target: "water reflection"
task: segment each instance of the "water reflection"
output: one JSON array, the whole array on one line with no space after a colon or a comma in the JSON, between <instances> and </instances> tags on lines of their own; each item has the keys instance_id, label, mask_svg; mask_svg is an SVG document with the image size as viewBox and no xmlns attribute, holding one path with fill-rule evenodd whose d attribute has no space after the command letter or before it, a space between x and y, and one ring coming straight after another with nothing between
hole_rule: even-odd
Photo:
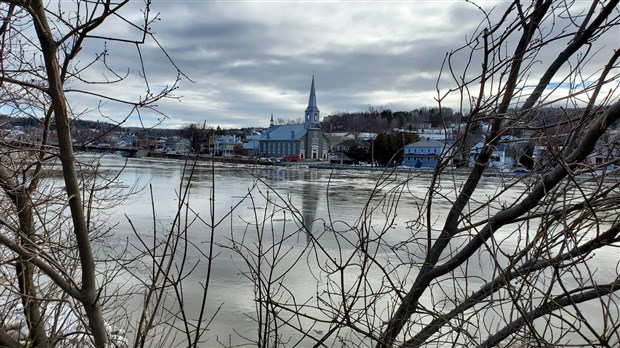
<instances>
[{"instance_id":1,"label":"water reflection","mask_svg":"<svg viewBox=\"0 0 620 348\"><path fill-rule=\"evenodd\" d=\"M313 176L311 172L309 179L304 181L302 185L302 208L303 222L306 229L306 240L309 244L312 241L313 225L318 222L315 221L316 217L317 203L320 199L319 195L320 193L318 189L311 184L312 181L317 179L317 175Z\"/></svg>"},{"instance_id":2,"label":"water reflection","mask_svg":"<svg viewBox=\"0 0 620 348\"><path fill-rule=\"evenodd\" d=\"M200 297L206 274L203 254L211 241L209 223L218 222L215 230L216 256L213 266L207 311L219 318L210 325L208 346L216 345L214 341L231 338L234 344L248 343L239 337L239 331L254 340L256 332L257 290L249 279L251 272L266 266L256 264L250 253L268 249L280 242L287 253L282 262L274 267L276 277L286 267L295 267L281 281L287 289L278 295L315 301L334 300L326 295L328 287L324 281L330 270L316 265L326 265L333 257L337 263L350 256L353 261L362 238L371 241L365 247L375 248L375 262L384 262L384 270L377 267L359 268L343 275L341 280L344 287L356 285L360 278L367 282L364 286L380 289L387 278L383 272L389 272L392 281L405 288L409 285L423 259L426 230L414 221L424 213L424 198L429 185L426 178L401 175L383 179L378 173L336 172L280 167L231 166L199 164L192 175L189 198L193 214L206 222L196 220L189 228L188 238L195 247L188 252L188 260L197 267L186 280L184 291L185 306L194 317L200 306ZM153 202L148 191L130 207L118 207L116 237L133 236L123 214L129 216L145 237L152 233L152 204L156 210L158 226L163 230L169 229L178 208L178 197L189 177L183 162L164 162L148 160L131 160L120 179L129 184L137 180L152 189ZM507 256L519 247L519 243L532 238L526 234L537 225L507 226L496 233L494 249L485 249L469 264L440 280L431 295L421 300L426 307L450 310L457 301L496 275L496 266L509 263ZM445 214L459 182L442 182L441 194L447 199L436 201L430 214L431 221L438 221ZM499 193L497 181L482 182L472 202L485 201ZM497 199L497 206L514 199L520 192L518 187ZM464 233L452 241L449 249L454 250L473 236ZM245 255L230 251L234 242L244 243L249 249ZM388 303L376 303L369 313L375 310L378 318L385 314ZM321 251L307 252L314 241L320 242ZM105 167L120 168L122 163L109 160ZM615 273L612 262L608 267L601 266L601 272ZM463 289L459 280L468 276L468 282ZM487 213L492 214L498 207L490 207ZM326 325L311 330L326 330ZM288 334L294 337L297 333L292 329ZM433 229L430 237L438 238Z\"/></svg>"}]
</instances>

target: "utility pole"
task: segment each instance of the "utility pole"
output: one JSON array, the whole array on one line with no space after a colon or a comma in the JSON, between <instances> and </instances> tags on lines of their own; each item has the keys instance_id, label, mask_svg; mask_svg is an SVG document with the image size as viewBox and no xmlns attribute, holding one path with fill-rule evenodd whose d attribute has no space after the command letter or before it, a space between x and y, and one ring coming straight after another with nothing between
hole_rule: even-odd
<instances>
[{"instance_id":1,"label":"utility pole","mask_svg":"<svg viewBox=\"0 0 620 348\"><path fill-rule=\"evenodd\" d=\"M374 138L371 138L371 167L372 167L376 166L373 164L375 164L374 159Z\"/></svg>"}]
</instances>

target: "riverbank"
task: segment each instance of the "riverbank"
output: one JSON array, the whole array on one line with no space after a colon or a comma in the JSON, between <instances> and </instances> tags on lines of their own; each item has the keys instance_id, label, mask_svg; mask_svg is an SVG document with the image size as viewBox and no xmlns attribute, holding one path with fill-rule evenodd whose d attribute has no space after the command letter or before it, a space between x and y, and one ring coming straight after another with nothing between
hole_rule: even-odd
<instances>
[{"instance_id":1,"label":"riverbank","mask_svg":"<svg viewBox=\"0 0 620 348\"><path fill-rule=\"evenodd\" d=\"M180 154L171 154L155 152L151 152L148 157L153 158L171 159L191 161L214 162L232 164L254 165L268 167L279 167L299 169L345 170L353 171L398 172L411 172L432 174L434 169L432 168L391 167L363 165L335 164L326 161L310 160L305 160L294 162L273 162L265 163L261 162L259 158L244 156L228 156L228 157L208 155ZM461 170L451 170L460 173L469 173L468 167Z\"/></svg>"}]
</instances>

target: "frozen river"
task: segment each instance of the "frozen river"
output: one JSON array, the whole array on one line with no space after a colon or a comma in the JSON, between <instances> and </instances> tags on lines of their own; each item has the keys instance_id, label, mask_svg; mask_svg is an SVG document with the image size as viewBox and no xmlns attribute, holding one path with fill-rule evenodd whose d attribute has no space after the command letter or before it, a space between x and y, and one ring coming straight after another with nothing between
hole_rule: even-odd
<instances>
[{"instance_id":1,"label":"frozen river","mask_svg":"<svg viewBox=\"0 0 620 348\"><path fill-rule=\"evenodd\" d=\"M119 157L103 157L100 165L110 177L122 170L118 179L125 191L133 187L141 190L111 211L109 224L116 224L112 234L120 248L128 241L130 254L134 255L154 243L160 243L170 233L178 235L180 243L170 273L175 280L182 279L175 291L167 290L163 305L166 309L156 317L162 331L171 326L181 327L181 311L187 321L195 325L203 308L202 326L207 326L199 346L226 346L259 341L258 326L274 320L255 299L271 294L278 301L317 304L306 308L309 316L321 317L318 303L330 303L335 309L339 306L336 292L360 285L357 279L364 278L364 289L387 290L386 279L398 280L404 286L411 283L424 254L417 242L421 228L419 224L430 180L424 176L413 177L405 173L388 176L382 173L366 171L336 171L264 166L235 166L200 164L192 171L183 162L132 158L127 162ZM388 297L377 297L376 302L364 303L361 295L351 307L366 311L358 317L361 325L381 325L372 320L384 320L392 304ZM488 255L477 257L478 265L468 266L469 288L475 289L494 276ZM303 340L299 346L312 346L313 341L300 339L300 333L285 324L276 322L278 337L290 347ZM446 290L424 299L426 306L451 308L450 299L458 297L458 285ZM476 192L477 198L484 199L495 196L503 187L498 180L486 179ZM368 266L356 267L358 260L354 260L360 240L365 240L375 258ZM601 264L600 274L614 277L617 257L617 250L598 256L608 264ZM432 222L446 215L449 200L437 200L429 217ZM308 332L320 335L330 329L329 323L298 324ZM524 188L518 184L501 195L497 204L514 199ZM153 266L147 261L143 267L135 272L136 277L148 282ZM141 296L134 296L125 308L135 316L142 303ZM503 248L514 249L517 243L511 231L503 235ZM126 292L129 284L136 284L136 278L119 277L115 282ZM458 181L444 184L442 191L448 196L460 185ZM163 345L184 341L184 334L177 333L178 337L167 337L168 341L154 342ZM347 273L329 267L330 263L348 266ZM206 305L202 307L203 291L209 273ZM207 263L209 254L213 256L210 268ZM337 281L326 282L332 277L342 277ZM131 337L135 329L130 328L126 336ZM386 269L390 270L390 277L386 277Z\"/></svg>"}]
</instances>

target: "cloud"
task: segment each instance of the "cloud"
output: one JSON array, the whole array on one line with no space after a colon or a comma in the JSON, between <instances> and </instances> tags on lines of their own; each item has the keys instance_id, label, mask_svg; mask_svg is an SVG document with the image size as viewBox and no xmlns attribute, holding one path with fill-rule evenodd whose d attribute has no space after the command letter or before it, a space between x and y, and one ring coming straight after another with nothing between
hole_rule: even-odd
<instances>
[{"instance_id":1,"label":"cloud","mask_svg":"<svg viewBox=\"0 0 620 348\"><path fill-rule=\"evenodd\" d=\"M394 110L409 110L424 106L436 106L436 85L446 52L462 45L478 29L483 17L482 12L470 4L454 1L396 1L376 2L354 1L331 2L293 1L154 1L152 10L162 18L151 25L158 41L174 61L191 80L183 78L175 94L181 97L181 102L170 100L159 103L160 109L171 118L163 126L206 121L209 125L225 127L266 126L272 111L275 118L294 119L302 117L306 105L312 74L316 76L317 100L323 117L338 111L355 111L367 109L369 105L390 107ZM109 43L109 64L121 70L130 65L130 86L119 87L113 91L126 96L137 96L143 88L138 54L131 46ZM176 76L173 68L154 41L148 40L141 50L147 75L154 86L163 86L172 82ZM502 2L483 2L484 9L495 16L501 12L492 8L507 6ZM467 58L463 56L454 61L457 70L463 67ZM131 15L133 21L139 22L141 14L137 11ZM443 75L441 82L449 82L450 76ZM86 46L93 52L102 46ZM115 29L115 33L123 33L122 29Z\"/></svg>"},{"instance_id":2,"label":"cloud","mask_svg":"<svg viewBox=\"0 0 620 348\"><path fill-rule=\"evenodd\" d=\"M162 102L159 107L177 124L206 121L209 125L227 127L250 126L266 126L271 112L278 118L295 119L303 116L312 75L316 76L317 96L323 116L340 110L360 111L371 105L384 105L399 109L409 109L433 103L432 98L425 102L418 97L434 85L439 67L437 55L441 56L462 38L444 24L462 16L464 7L455 3L444 3L442 11L436 11L436 3L426 2L393 3L321 2L179 2L155 2L153 10L160 13L161 20L153 24L157 39L191 81L183 79L176 94L182 97L181 102ZM142 49L147 75L159 85L175 78L173 70L154 42L148 42ZM121 45L109 44L111 64L116 67L133 66L129 71L136 83L115 90L125 96L136 95L140 91L139 68L133 64L138 58L136 52Z\"/></svg>"}]
</instances>

